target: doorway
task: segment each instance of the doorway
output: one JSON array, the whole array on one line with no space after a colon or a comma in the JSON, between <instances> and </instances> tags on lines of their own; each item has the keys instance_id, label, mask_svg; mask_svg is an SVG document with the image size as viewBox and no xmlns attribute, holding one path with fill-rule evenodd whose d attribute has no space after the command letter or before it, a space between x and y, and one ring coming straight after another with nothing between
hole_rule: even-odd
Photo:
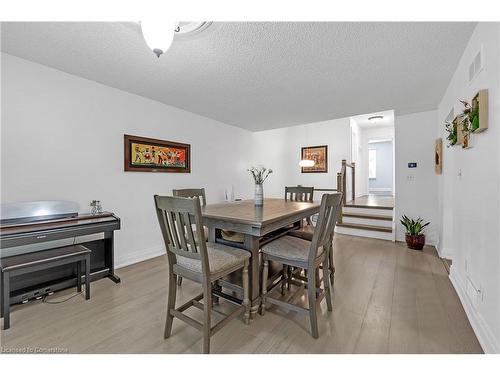
<instances>
[{"instance_id":1,"label":"doorway","mask_svg":"<svg viewBox=\"0 0 500 375\"><path fill-rule=\"evenodd\" d=\"M356 197L394 197L395 193L394 120L394 111L385 111L355 116L351 117L351 157L356 165L356 174L355 179L356 187Z\"/></svg>"}]
</instances>

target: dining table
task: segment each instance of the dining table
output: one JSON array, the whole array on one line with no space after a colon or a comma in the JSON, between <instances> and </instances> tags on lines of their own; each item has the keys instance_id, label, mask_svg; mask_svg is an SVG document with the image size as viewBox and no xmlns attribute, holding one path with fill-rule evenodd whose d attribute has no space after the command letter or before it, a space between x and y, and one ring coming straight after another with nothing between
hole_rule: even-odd
<instances>
[{"instance_id":1,"label":"dining table","mask_svg":"<svg viewBox=\"0 0 500 375\"><path fill-rule=\"evenodd\" d=\"M249 271L250 281L250 289L249 293L251 302L250 318L253 318L258 311L260 304L260 261L259 252L261 247L271 241L301 227L305 218L318 214L320 207L320 202L304 202L275 198L265 198L262 205L255 205L254 200L242 200L205 205L202 209L203 224L209 229L208 242L218 243L247 250L251 254ZM239 233L243 235L243 242L229 241L222 236L222 231L230 231ZM228 281L221 285L236 292L242 289Z\"/></svg>"}]
</instances>

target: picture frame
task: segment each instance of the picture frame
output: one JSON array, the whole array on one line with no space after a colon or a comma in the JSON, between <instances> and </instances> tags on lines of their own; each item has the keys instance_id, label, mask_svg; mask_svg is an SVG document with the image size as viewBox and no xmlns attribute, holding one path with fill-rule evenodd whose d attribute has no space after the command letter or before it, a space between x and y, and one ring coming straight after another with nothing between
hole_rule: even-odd
<instances>
[{"instance_id":1,"label":"picture frame","mask_svg":"<svg viewBox=\"0 0 500 375\"><path fill-rule=\"evenodd\" d=\"M322 145L320 146L309 146L301 148L301 160L315 160L315 165L311 167L301 167L301 173L328 173L328 145Z\"/></svg>"},{"instance_id":2,"label":"picture frame","mask_svg":"<svg viewBox=\"0 0 500 375\"><path fill-rule=\"evenodd\" d=\"M442 174L442 138L437 138L435 141L435 151L434 155L435 163L435 173L439 175Z\"/></svg>"},{"instance_id":3,"label":"picture frame","mask_svg":"<svg viewBox=\"0 0 500 375\"><path fill-rule=\"evenodd\" d=\"M169 141L124 134L124 171L143 172L185 173L191 173L191 165L190 144Z\"/></svg>"}]
</instances>

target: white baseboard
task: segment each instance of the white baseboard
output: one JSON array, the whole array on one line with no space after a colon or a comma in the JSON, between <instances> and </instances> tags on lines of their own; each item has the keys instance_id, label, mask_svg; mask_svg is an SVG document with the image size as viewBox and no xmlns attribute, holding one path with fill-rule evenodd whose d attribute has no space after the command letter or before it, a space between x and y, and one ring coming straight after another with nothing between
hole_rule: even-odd
<instances>
[{"instance_id":1,"label":"white baseboard","mask_svg":"<svg viewBox=\"0 0 500 375\"><path fill-rule=\"evenodd\" d=\"M115 265L115 269L117 269L147 260L160 256L164 255L166 251L165 247L161 245L150 248L142 250L134 253L127 257L127 258L117 262Z\"/></svg>"},{"instance_id":2,"label":"white baseboard","mask_svg":"<svg viewBox=\"0 0 500 375\"><path fill-rule=\"evenodd\" d=\"M450 273L449 278L457 293L468 318L473 329L484 352L488 354L500 353L500 346L494 336L493 331L488 325L479 312L474 307L465 293L465 285L461 277L454 270L453 264L450 269Z\"/></svg>"},{"instance_id":3,"label":"white baseboard","mask_svg":"<svg viewBox=\"0 0 500 375\"><path fill-rule=\"evenodd\" d=\"M448 259L452 259L453 252L451 249L447 248L443 248L437 245L434 247L436 247L438 254L440 258Z\"/></svg>"},{"instance_id":4,"label":"white baseboard","mask_svg":"<svg viewBox=\"0 0 500 375\"><path fill-rule=\"evenodd\" d=\"M370 188L368 189L369 193L372 192L392 192L392 188L388 187L385 187L381 188Z\"/></svg>"}]
</instances>

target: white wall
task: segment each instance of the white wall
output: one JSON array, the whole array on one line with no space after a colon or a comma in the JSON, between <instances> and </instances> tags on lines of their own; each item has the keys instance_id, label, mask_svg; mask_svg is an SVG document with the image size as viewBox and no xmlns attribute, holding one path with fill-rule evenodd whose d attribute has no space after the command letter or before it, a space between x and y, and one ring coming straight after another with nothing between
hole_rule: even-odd
<instances>
[{"instance_id":1,"label":"white wall","mask_svg":"<svg viewBox=\"0 0 500 375\"><path fill-rule=\"evenodd\" d=\"M285 186L293 186L299 184L305 186L313 186L317 188L336 188L336 173L340 172L342 159L350 160L350 138L351 134L349 118L338 119L279 129L257 132L253 133L255 155L253 159L259 163L274 169L275 173L269 178L264 187L266 196L283 197ZM317 146L320 145L328 145L328 173L302 173L299 164L301 156L301 148L307 146Z\"/></svg>"},{"instance_id":2,"label":"white wall","mask_svg":"<svg viewBox=\"0 0 500 375\"><path fill-rule=\"evenodd\" d=\"M122 220L122 229L116 232L116 263L120 265L160 254L163 246L154 210L153 194L169 194L173 188L205 186L209 203L224 200L224 190L234 185L236 197L251 197L252 181L246 170L251 163L252 136L249 132L138 96L115 89L2 53L1 201L6 202L51 199L66 199L78 202L83 212L88 211L88 202L93 199L101 200L105 209L116 213ZM123 133L190 143L192 156L192 174L123 172Z\"/></svg>"},{"instance_id":3,"label":"white wall","mask_svg":"<svg viewBox=\"0 0 500 375\"><path fill-rule=\"evenodd\" d=\"M355 176L355 192L356 198L367 194L368 188L367 190L368 167L362 163L363 151L363 145L361 133L362 133L362 129L358 124L355 119L351 118L350 120L351 134L351 162L354 162L356 167Z\"/></svg>"},{"instance_id":4,"label":"white wall","mask_svg":"<svg viewBox=\"0 0 500 375\"><path fill-rule=\"evenodd\" d=\"M437 119L436 111L430 111L401 116L395 116L395 186L396 190L395 201L396 240L404 241L404 229L398 221L403 214L412 217L421 217L426 221L432 222L426 230L426 242L431 245L436 245L438 239L439 221L437 206L437 177L434 171L434 144L436 136L435 127ZM417 168L408 168L408 162L417 162Z\"/></svg>"},{"instance_id":5,"label":"white wall","mask_svg":"<svg viewBox=\"0 0 500 375\"><path fill-rule=\"evenodd\" d=\"M386 141L375 142L369 143L369 150L374 148L376 156L376 173L375 177L369 180L369 193L379 194L392 195L393 187L393 143L391 139Z\"/></svg>"},{"instance_id":6,"label":"white wall","mask_svg":"<svg viewBox=\"0 0 500 375\"><path fill-rule=\"evenodd\" d=\"M369 194L368 163L368 158L369 140L381 140L389 139L394 140L394 125L391 126L376 126L372 128L360 128L359 135L359 140L360 144L359 149L359 161L357 164L356 172L359 177L359 182L357 190L357 196L365 195ZM394 185L394 178L393 180L393 187Z\"/></svg>"},{"instance_id":7,"label":"white wall","mask_svg":"<svg viewBox=\"0 0 500 375\"><path fill-rule=\"evenodd\" d=\"M443 173L439 178L439 203L442 233L438 247L441 254L452 259L451 277L477 335L486 352L500 352L500 239L499 232L500 202L499 198L500 152L500 81L499 77L500 67L499 51L500 47L500 28L498 23L479 23L470 39L453 77L438 107L438 134L446 144L444 127L443 123L451 108L455 107L455 115L463 109L458 99L470 100L479 89L489 89L489 129L483 133L473 136L471 149L463 150L458 146L443 149ZM484 68L472 82L468 83L468 67L482 45ZM472 285L482 291L474 294Z\"/></svg>"}]
</instances>

